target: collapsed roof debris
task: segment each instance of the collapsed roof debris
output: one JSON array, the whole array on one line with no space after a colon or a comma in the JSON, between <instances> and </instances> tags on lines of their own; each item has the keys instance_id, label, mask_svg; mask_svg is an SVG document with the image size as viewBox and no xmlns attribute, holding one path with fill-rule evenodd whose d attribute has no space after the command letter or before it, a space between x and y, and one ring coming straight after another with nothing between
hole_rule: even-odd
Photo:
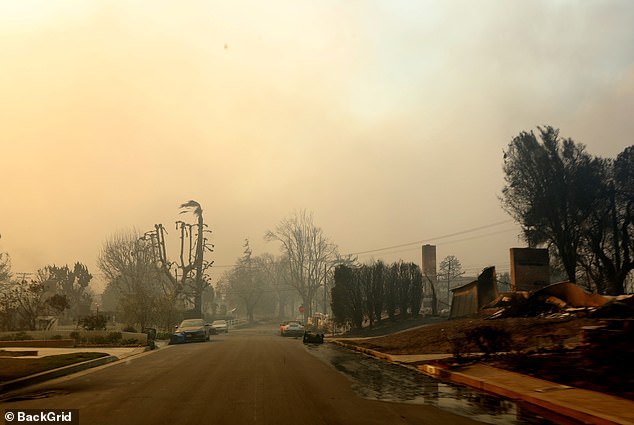
<instances>
[{"instance_id":1,"label":"collapsed roof debris","mask_svg":"<svg viewBox=\"0 0 634 425\"><path fill-rule=\"evenodd\" d=\"M530 293L522 292L501 293L497 298L483 308L488 309L498 309L489 318L516 317L527 317L551 314L572 315L586 315L604 318L611 317L626 318L630 317L634 318L634 295L614 297L592 294L587 292L572 282L565 281L552 284Z\"/></svg>"}]
</instances>

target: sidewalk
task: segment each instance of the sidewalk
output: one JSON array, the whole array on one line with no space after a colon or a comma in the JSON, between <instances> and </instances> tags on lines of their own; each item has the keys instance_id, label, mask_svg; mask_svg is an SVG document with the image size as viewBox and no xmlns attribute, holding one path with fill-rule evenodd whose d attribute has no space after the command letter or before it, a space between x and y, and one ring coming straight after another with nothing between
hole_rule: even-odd
<instances>
[{"instance_id":1,"label":"sidewalk","mask_svg":"<svg viewBox=\"0 0 634 425\"><path fill-rule=\"evenodd\" d=\"M358 347L340 340L329 340L335 344L367 354L391 362L414 366L421 372L436 378L472 387L510 399L518 399L558 414L584 423L597 424L634 424L634 401L629 400L606 394L567 386L480 364L451 369L434 363L433 360L452 357L448 354L416 355L392 355L374 350ZM420 362L427 362L421 366Z\"/></svg>"}]
</instances>

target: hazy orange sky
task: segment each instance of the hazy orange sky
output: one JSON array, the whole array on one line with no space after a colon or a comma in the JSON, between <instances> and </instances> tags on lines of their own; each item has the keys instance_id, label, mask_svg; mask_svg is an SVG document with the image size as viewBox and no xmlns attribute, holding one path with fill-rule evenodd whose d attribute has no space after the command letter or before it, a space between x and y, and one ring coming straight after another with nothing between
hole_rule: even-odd
<instances>
[{"instance_id":1,"label":"hazy orange sky","mask_svg":"<svg viewBox=\"0 0 634 425\"><path fill-rule=\"evenodd\" d=\"M3 204L0 210L0 251L10 253L13 273L32 272L51 264L85 263L99 280L96 258L104 241L112 234L135 228L142 232L161 222L172 230L181 204L192 198L201 203L215 243L216 278L241 255L244 238L250 238L254 253L278 252L278 245L263 241L264 232L297 209L308 209L342 253L361 252L420 240L438 244L438 259L455 254L470 275L491 264L508 272L508 248L522 245L518 226L508 222L450 238L433 238L510 219L497 200L503 185L502 152L518 132L548 124L561 129L561 134L585 144L591 154L614 157L634 141L634 3L627 1L383 1L224 1L0 1L0 155ZM419 245L359 255L362 262L374 259L420 261ZM167 252L176 257L175 244Z\"/></svg>"}]
</instances>

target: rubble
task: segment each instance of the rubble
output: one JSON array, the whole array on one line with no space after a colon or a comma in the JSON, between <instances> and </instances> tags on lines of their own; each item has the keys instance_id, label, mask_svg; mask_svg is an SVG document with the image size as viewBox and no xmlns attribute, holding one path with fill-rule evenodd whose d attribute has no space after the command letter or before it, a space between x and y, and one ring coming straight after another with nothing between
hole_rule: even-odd
<instances>
[{"instance_id":1,"label":"rubble","mask_svg":"<svg viewBox=\"0 0 634 425\"><path fill-rule=\"evenodd\" d=\"M589 314L591 318L634 318L634 295L630 295L626 297L619 297L606 303Z\"/></svg>"},{"instance_id":2,"label":"rubble","mask_svg":"<svg viewBox=\"0 0 634 425\"><path fill-rule=\"evenodd\" d=\"M634 295L612 297L589 293L572 282L565 281L552 284L530 293L524 292L504 292L484 308L491 309L498 309L488 318L518 317L555 316L559 317L573 315L587 315L594 318L634 318Z\"/></svg>"},{"instance_id":3,"label":"rubble","mask_svg":"<svg viewBox=\"0 0 634 425\"><path fill-rule=\"evenodd\" d=\"M489 267L484 269L475 281L457 288L452 289L453 295L453 300L451 306L450 317L451 319L468 316L475 314L485 306L498 297L497 283L495 267Z\"/></svg>"}]
</instances>

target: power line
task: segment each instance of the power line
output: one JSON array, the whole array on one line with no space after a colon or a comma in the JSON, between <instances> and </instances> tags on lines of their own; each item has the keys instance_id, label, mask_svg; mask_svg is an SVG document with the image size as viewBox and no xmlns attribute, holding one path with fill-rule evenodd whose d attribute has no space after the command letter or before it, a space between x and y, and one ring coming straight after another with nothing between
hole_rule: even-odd
<instances>
[{"instance_id":1,"label":"power line","mask_svg":"<svg viewBox=\"0 0 634 425\"><path fill-rule=\"evenodd\" d=\"M455 243L460 242L482 238L499 234L508 233L517 229L506 229L500 231L492 232L481 235L478 235L466 238L459 239L437 244L437 246L443 246L450 245ZM383 255L396 254L405 252L409 252L420 249L416 246L417 247L412 247L385 252L383 252ZM360 255L364 256L363 254Z\"/></svg>"},{"instance_id":2,"label":"power line","mask_svg":"<svg viewBox=\"0 0 634 425\"><path fill-rule=\"evenodd\" d=\"M512 222L512 220L506 220L497 222L486 225L473 228L457 232L450 234L439 236L432 238L428 238L412 242L380 248L365 251L353 252L347 255L358 255L371 253L393 249L405 247L413 245L418 245L422 243L451 237L473 232L476 231L505 224Z\"/></svg>"},{"instance_id":3,"label":"power line","mask_svg":"<svg viewBox=\"0 0 634 425\"><path fill-rule=\"evenodd\" d=\"M468 237L437 244L439 246L460 242L491 236L499 234L508 233L506 232L516 231L516 229L506 229L504 230L498 231L475 236Z\"/></svg>"}]
</instances>

